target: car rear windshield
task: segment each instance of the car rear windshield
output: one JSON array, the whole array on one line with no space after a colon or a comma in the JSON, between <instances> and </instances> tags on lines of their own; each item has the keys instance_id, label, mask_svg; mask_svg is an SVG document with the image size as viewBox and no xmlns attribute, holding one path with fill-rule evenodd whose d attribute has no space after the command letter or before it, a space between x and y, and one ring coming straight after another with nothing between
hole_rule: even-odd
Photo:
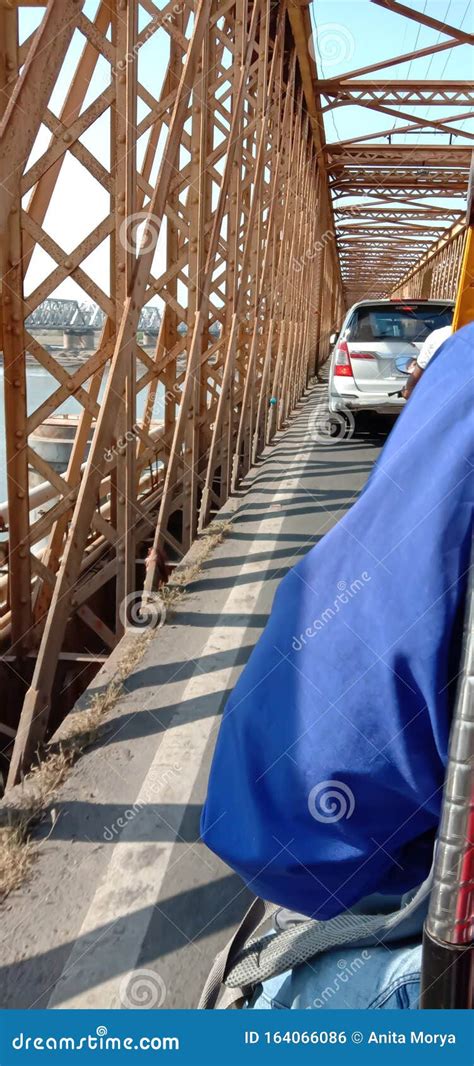
<instances>
[{"instance_id":1,"label":"car rear windshield","mask_svg":"<svg viewBox=\"0 0 474 1066\"><path fill-rule=\"evenodd\" d=\"M365 306L357 309L349 325L348 340L369 342L381 339L395 339L404 341L421 342L434 330L450 325L452 320L453 308L445 305L425 304L410 305L401 303L383 305Z\"/></svg>"}]
</instances>

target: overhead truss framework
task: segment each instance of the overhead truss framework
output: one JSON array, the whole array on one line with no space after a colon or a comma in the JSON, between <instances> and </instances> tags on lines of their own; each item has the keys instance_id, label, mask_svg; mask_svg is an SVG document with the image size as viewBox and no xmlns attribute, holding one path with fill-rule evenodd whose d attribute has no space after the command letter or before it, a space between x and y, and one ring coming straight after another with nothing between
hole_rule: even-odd
<instances>
[{"instance_id":1,"label":"overhead truss framework","mask_svg":"<svg viewBox=\"0 0 474 1066\"><path fill-rule=\"evenodd\" d=\"M26 40L19 40L18 10L23 0L0 1L0 231L2 264L1 331L4 365L8 506L4 517L8 571L0 596L0 632L16 682L26 691L11 758L10 785L29 767L64 696L59 668L90 641L105 654L122 636L129 604L154 597L161 573L162 553L178 561L290 415L311 376L328 355L330 333L348 301L361 292L388 292L421 260L424 272L440 224L455 224L450 249L454 277L469 153L462 147L407 148L356 135L349 143L325 144L323 110L352 100L390 115L402 113L409 129L427 128L409 110L428 102L413 85L360 82L371 70L355 71L336 82L319 82L309 48L310 22L307 6L299 0L98 0L94 16L83 0L51 0ZM100 341L73 370L28 325L45 300L63 299L63 284L75 284L79 301L95 305ZM78 241L72 232L57 233L49 206L67 191L71 164L80 169L106 206ZM71 395L80 405L66 471L58 473L36 442ZM472 105L469 87L454 82L442 90L428 83L429 102L464 109ZM49 375L50 388L40 401L31 393L29 365ZM459 210L429 204L434 189L459 201ZM448 41L431 51L465 42L468 34L445 26ZM106 121L109 154L97 151L97 123ZM155 347L144 343L139 327L157 321ZM442 117L428 124L445 132L456 130L456 120ZM419 15L390 0L374 0L412 19ZM48 506L38 511L31 470ZM99 251L108 268L98 275L91 265ZM140 65L147 51L161 60L149 64ZM357 190L366 200L345 205ZM148 566L136 564L149 551Z\"/></svg>"},{"instance_id":2,"label":"overhead truss framework","mask_svg":"<svg viewBox=\"0 0 474 1066\"><path fill-rule=\"evenodd\" d=\"M325 145L324 158L335 209L339 251L346 303L366 297L384 296L407 275L413 276L415 264L453 223L453 237L458 234L458 224L463 219L472 150L470 144L452 143L459 135L466 142L473 142L474 92L471 81L402 80L386 75L386 70L406 62L413 63L442 51L474 42L472 34L396 0L370 0L399 18L389 20L394 29L394 39L400 39L404 20L439 31L432 46L389 57L380 62L329 79L315 74L315 92L322 121L342 107L352 108L352 138ZM425 270L423 295L439 295L440 270L430 274L434 288L429 288ZM369 113L382 118L379 132L370 132ZM447 251L454 246L458 259L463 238L441 245ZM449 270L450 286L441 286L452 297L457 275ZM414 143L420 134L433 136L435 144ZM400 134L408 135L409 143L400 143ZM459 200L459 210L452 207Z\"/></svg>"}]
</instances>

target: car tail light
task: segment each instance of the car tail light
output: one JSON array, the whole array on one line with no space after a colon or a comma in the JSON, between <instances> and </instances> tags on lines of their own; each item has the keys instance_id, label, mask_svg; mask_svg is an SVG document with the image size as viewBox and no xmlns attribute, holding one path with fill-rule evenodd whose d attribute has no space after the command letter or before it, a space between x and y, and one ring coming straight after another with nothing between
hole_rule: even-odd
<instances>
[{"instance_id":1,"label":"car tail light","mask_svg":"<svg viewBox=\"0 0 474 1066\"><path fill-rule=\"evenodd\" d=\"M336 376L353 377L352 367L350 362L348 345L344 340L338 344L336 351L334 370L334 375Z\"/></svg>"},{"instance_id":2,"label":"car tail light","mask_svg":"<svg viewBox=\"0 0 474 1066\"><path fill-rule=\"evenodd\" d=\"M374 353L370 352L352 351L350 357L351 360L356 359L374 360L376 358Z\"/></svg>"}]
</instances>

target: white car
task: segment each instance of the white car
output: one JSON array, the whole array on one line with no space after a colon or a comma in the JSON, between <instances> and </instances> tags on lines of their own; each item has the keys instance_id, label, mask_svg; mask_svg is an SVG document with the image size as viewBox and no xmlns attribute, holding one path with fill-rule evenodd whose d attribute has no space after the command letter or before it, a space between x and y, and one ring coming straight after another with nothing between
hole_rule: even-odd
<instances>
[{"instance_id":1,"label":"white car","mask_svg":"<svg viewBox=\"0 0 474 1066\"><path fill-rule=\"evenodd\" d=\"M454 305L451 300L390 300L361 301L349 309L339 334L331 335L331 344L335 345L331 355L329 378L329 412L334 413L348 411L352 420L358 411L372 411L384 414L395 414L406 402L399 394L407 380L407 369L417 357L425 339L434 330L451 324Z\"/></svg>"}]
</instances>

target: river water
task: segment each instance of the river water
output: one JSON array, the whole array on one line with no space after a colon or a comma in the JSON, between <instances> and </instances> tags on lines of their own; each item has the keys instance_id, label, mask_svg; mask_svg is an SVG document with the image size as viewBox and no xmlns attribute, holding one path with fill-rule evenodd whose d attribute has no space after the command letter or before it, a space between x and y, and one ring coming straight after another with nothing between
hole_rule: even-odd
<instances>
[{"instance_id":1,"label":"river water","mask_svg":"<svg viewBox=\"0 0 474 1066\"><path fill-rule=\"evenodd\" d=\"M56 379L41 367L29 366L27 370L27 410L29 415L52 394L59 387ZM5 421L4 402L4 367L0 364L0 502L7 499L6 462ZM83 410L82 405L70 396L53 414L78 414ZM164 397L164 387L160 385L158 391L153 414L153 420L159 421L163 416ZM143 413L147 390L145 389L137 396L137 419L139 420ZM105 375L99 394L99 403L105 389L106 380Z\"/></svg>"}]
</instances>

